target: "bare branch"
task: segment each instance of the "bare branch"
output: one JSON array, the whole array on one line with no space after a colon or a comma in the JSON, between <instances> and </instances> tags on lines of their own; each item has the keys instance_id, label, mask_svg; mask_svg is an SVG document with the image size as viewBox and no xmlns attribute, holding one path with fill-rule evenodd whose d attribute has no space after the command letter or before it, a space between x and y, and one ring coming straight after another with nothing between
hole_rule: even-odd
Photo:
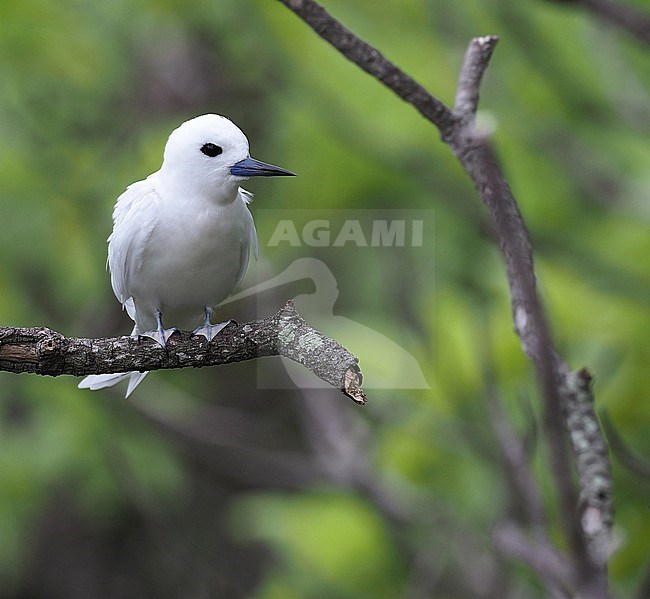
<instances>
[{"instance_id":1,"label":"bare branch","mask_svg":"<svg viewBox=\"0 0 650 599\"><path fill-rule=\"evenodd\" d=\"M463 129L449 138L449 144L475 185L494 220L502 252L505 259L515 329L520 339L524 351L536 367L544 399L544 429L550 454L551 467L556 483L564 529L567 531L574 555L581 556L584 569L588 566L583 537L574 516L577 499L573 485L566 444L561 402L558 385L560 379L554 349L542 307L537 294L530 239L515 199L499 168L492 146L484 136L475 130Z\"/></svg>"},{"instance_id":2,"label":"bare branch","mask_svg":"<svg viewBox=\"0 0 650 599\"><path fill-rule=\"evenodd\" d=\"M494 528L492 535L493 541L497 549L503 553L519 559L528 565L547 585L557 590L555 596L566 598L572 597L570 580L572 576L569 565L553 547L547 544L532 543L519 528L509 523L502 523Z\"/></svg>"},{"instance_id":3,"label":"bare branch","mask_svg":"<svg viewBox=\"0 0 650 599\"><path fill-rule=\"evenodd\" d=\"M469 123L474 119L479 99L479 90L482 79L498 41L498 36L485 36L473 39L468 46L460 73L458 83L454 109L457 114L462 115L464 122Z\"/></svg>"},{"instance_id":4,"label":"bare branch","mask_svg":"<svg viewBox=\"0 0 650 599\"><path fill-rule=\"evenodd\" d=\"M401 98L412 105L426 118L436 125L443 134L454 124L455 117L452 111L440 100L433 96L412 78L385 58L378 50L363 41L329 14L317 3L311 0L279 0L304 20L315 32L355 64L380 81Z\"/></svg>"},{"instance_id":5,"label":"bare branch","mask_svg":"<svg viewBox=\"0 0 650 599\"><path fill-rule=\"evenodd\" d=\"M607 596L607 585L602 561L594 559L595 552L587 547L592 538L582 523L575 518L576 497L567 449L565 426L572 417L581 418L581 410L571 415L570 410L578 408L566 391L573 377L555 351L542 306L537 293L530 239L515 199L501 171L493 149L486 136L473 128L473 117L478 99L478 88L497 40L494 36L473 39L466 54L456 97L456 111L452 111L389 61L377 50L360 40L313 0L279 0L299 16L322 37L365 71L373 75L399 96L409 102L441 131L443 140L448 144L477 188L495 223L500 244L505 260L515 328L525 353L535 365L544 399L544 429L550 453L551 468L556 484L563 527L567 533L574 561L574 579L579 590L594 598ZM588 479L593 473L589 468L579 468L581 490L591 485ZM597 423L589 442L596 438L602 441L602 435ZM603 523L608 535L611 523L605 518ZM576 461L582 457L573 443ZM600 474L607 475L608 469L599 469Z\"/></svg>"},{"instance_id":6,"label":"bare branch","mask_svg":"<svg viewBox=\"0 0 650 599\"><path fill-rule=\"evenodd\" d=\"M546 529L548 524L544 509L543 498L529 462L524 442L512 428L499 397L494 389L488 389L488 404L490 418L497 437L503 458L518 494L518 498L529 522L532 526L538 541L546 541Z\"/></svg>"},{"instance_id":7,"label":"bare branch","mask_svg":"<svg viewBox=\"0 0 650 599\"><path fill-rule=\"evenodd\" d=\"M338 389L358 404L364 404L366 400L361 387L362 378L357 358L335 341L310 327L298 313L291 299L277 314L264 320L230 325L210 345L202 338L186 332L174 333L165 349L146 337L128 337L92 339L68 338L47 328L0 328L0 370L18 373L29 372L48 376L97 374L134 371L146 371L175 368L212 366L254 359L266 356L284 356L303 365L324 381Z\"/></svg>"},{"instance_id":8,"label":"bare branch","mask_svg":"<svg viewBox=\"0 0 650 599\"><path fill-rule=\"evenodd\" d=\"M634 7L628 6L612 0L550 0L558 3L571 4L584 7L589 10L605 22L611 23L625 30L642 42L650 45L650 15L642 12Z\"/></svg>"}]
</instances>

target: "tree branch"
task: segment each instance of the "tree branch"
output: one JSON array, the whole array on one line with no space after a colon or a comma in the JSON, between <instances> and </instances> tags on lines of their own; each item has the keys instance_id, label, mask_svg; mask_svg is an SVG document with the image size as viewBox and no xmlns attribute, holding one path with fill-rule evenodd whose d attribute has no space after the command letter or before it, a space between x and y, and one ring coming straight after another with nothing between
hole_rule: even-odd
<instances>
[{"instance_id":1,"label":"tree branch","mask_svg":"<svg viewBox=\"0 0 650 599\"><path fill-rule=\"evenodd\" d=\"M544 509L543 497L535 478L529 462L524 440L513 430L500 399L495 389L490 385L487 394L488 405L490 420L500 447L502 458L509 473L517 502L526 516L527 522L533 529L537 541L547 542L546 533L548 523Z\"/></svg>"},{"instance_id":2,"label":"tree branch","mask_svg":"<svg viewBox=\"0 0 650 599\"><path fill-rule=\"evenodd\" d=\"M456 118L453 112L440 100L431 95L427 90L382 55L379 51L362 40L329 14L317 3L311 0L279 0L305 21L318 35L331 44L341 53L362 69L380 81L401 98L412 105L426 118L435 124L443 132L453 125Z\"/></svg>"},{"instance_id":3,"label":"tree branch","mask_svg":"<svg viewBox=\"0 0 650 599\"><path fill-rule=\"evenodd\" d=\"M561 376L558 370L555 352L541 304L537 294L531 246L528 233L513 195L499 168L492 146L484 135L474 129L467 131L464 127L449 140L449 144L475 185L493 217L506 266L514 324L524 352L535 365L544 401L543 425L549 451L551 470L554 475L563 527L567 533L573 553L582 564L579 570L584 573L585 578L593 578L589 566L584 539L574 515L577 498L573 485L565 438L564 423L559 387Z\"/></svg>"},{"instance_id":4,"label":"tree branch","mask_svg":"<svg viewBox=\"0 0 650 599\"><path fill-rule=\"evenodd\" d=\"M551 468L557 487L563 527L567 534L573 556L573 578L580 594L594 598L607 596L606 573L602 562L593 558L599 552L588 546L592 540L587 521L575 519L576 495L572 480L566 444L566 429L571 430L572 418L579 419L584 415L577 403L572 401L575 377L556 354L541 303L537 294L531 245L528 233L515 199L501 171L493 149L486 135L475 128L473 122L479 95L479 87L498 38L489 36L472 39L468 48L460 75L454 111L450 109L388 60L376 49L362 41L330 15L313 0L279 0L300 17L318 34L361 68L375 77L400 97L411 104L440 130L443 139L450 147L471 179L494 220L505 261L515 328L524 351L536 368L544 401L544 429L550 453ZM592 476L595 470L608 479L608 484L598 487L608 495L602 503L602 523L609 539L611 523L611 476L606 452L596 451L592 454L600 466L596 469L578 467L581 489L593 487L591 481L583 478ZM585 441L599 446L604 443L597 421L593 421L595 428ZM581 458L580 448L573 443L574 456L579 463Z\"/></svg>"},{"instance_id":5,"label":"tree branch","mask_svg":"<svg viewBox=\"0 0 650 599\"><path fill-rule=\"evenodd\" d=\"M49 376L94 374L211 366L244 361L266 356L284 356L303 365L324 381L340 390L357 404L364 404L366 399L361 387L362 377L358 364L358 359L342 346L309 326L295 309L292 299L277 314L263 320L227 326L214 342L207 344L203 338L184 332L174 333L165 349L147 337L125 337L96 339L68 338L47 328L0 328L0 370L18 373L29 372Z\"/></svg>"},{"instance_id":6,"label":"tree branch","mask_svg":"<svg viewBox=\"0 0 650 599\"><path fill-rule=\"evenodd\" d=\"M590 11L605 22L611 23L625 30L642 42L650 45L650 16L633 7L628 6L612 0L549 0L557 3L570 4L583 7Z\"/></svg>"},{"instance_id":7,"label":"tree branch","mask_svg":"<svg viewBox=\"0 0 650 599\"><path fill-rule=\"evenodd\" d=\"M532 543L520 529L511 523L505 522L496 526L492 533L492 538L496 548L501 552L521 560L529 566L547 585L555 590L555 596L569 599L572 595L570 590L572 574L566 561L562 557L551 545L539 542Z\"/></svg>"}]
</instances>

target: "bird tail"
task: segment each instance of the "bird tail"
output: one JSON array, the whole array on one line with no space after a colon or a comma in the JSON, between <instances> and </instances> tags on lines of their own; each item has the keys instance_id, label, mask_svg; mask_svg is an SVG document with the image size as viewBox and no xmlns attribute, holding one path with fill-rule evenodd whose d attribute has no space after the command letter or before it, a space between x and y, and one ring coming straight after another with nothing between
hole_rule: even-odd
<instances>
[{"instance_id":1,"label":"bird tail","mask_svg":"<svg viewBox=\"0 0 650 599\"><path fill-rule=\"evenodd\" d=\"M78 385L78 388L85 389L96 390L112 386L128 378L129 382L125 397L128 398L133 391L140 383L149 372L140 372L134 371L134 372L91 375L86 376Z\"/></svg>"}]
</instances>

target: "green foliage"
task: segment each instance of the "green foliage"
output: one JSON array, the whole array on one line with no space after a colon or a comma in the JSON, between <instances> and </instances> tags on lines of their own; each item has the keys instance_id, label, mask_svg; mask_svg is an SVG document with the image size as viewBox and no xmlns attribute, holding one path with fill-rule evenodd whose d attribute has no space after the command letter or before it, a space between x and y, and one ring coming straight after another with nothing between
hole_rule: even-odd
<instances>
[{"instance_id":1,"label":"green foliage","mask_svg":"<svg viewBox=\"0 0 650 599\"><path fill-rule=\"evenodd\" d=\"M118 573L137 554L142 586L130 594L156 595L157 580L173 580L176 589L204 588L210 596L291 597L397 597L416 588L424 564L451 596L476 596L498 563L489 544L490 527L504 514L511 498L486 409L486 381L492 381L518 431L527 431L538 402L530 367L513 332L503 264L489 234L490 224L478 196L437 133L416 112L331 49L278 2L230 0L188 3L169 0L58 2L0 2L0 317L4 326L49 326L69 335L102 336L129 332L129 324L112 295L104 264L113 202L126 185L157 169L168 132L186 118L208 111L229 115L250 137L252 155L298 172L296 180L252 182L263 255L250 277L263 281L303 256L325 259L322 250L304 245L274 249L264 245L273 229L271 210L314 210L315 218L336 217L336 210L432 210L434 239L419 251L399 253L343 248L331 264L340 292L333 309L315 314L325 332L350 343L365 370L395 379L393 354L360 333L359 324L393 341L416 360L430 389L370 390L366 409L343 405L339 396L257 388L255 365L151 375L127 404L116 390L93 394L77 390L74 378L54 380L0 373L0 587L25 597L32 579L53 588L36 556L57 497L87 524L90 538L116 560ZM586 365L595 374L598 409L606 408L618 431L638 455L649 455L647 384L650 266L649 193L650 52L621 33L604 27L582 11L539 0L403 0L387 2L334 0L324 3L330 11L444 101L451 103L463 51L470 37L493 32L501 37L482 91L480 120L493 128L500 158L533 238L540 287L559 348L575 369ZM641 482L614 457L619 548L611 562L614 592L632 593L648 553L647 481ZM304 416L310 401L334 410L347 426L336 442L316 443L315 422L327 430L330 420ZM239 320L269 315L274 299L233 307ZM545 596L526 574L516 569L507 573L526 597ZM134 511L143 530L158 532L135 546L125 533ZM535 460L551 513L554 508L542 449ZM304 281L277 290L278 301L310 290ZM340 455L340 473L319 454L333 443ZM295 464L285 470L262 472L269 456ZM368 487L393 498L401 508L391 513ZM251 567L230 575L232 551ZM475 560L478 580L463 575L470 560ZM60 578L74 576L74 563Z\"/></svg>"},{"instance_id":2,"label":"green foliage","mask_svg":"<svg viewBox=\"0 0 650 599\"><path fill-rule=\"evenodd\" d=\"M236 502L233 521L237 536L246 541L265 541L277 548L278 561L277 568L287 576L290 588L302 589L305 597L393 597L398 594L404 565L392 543L384 522L364 500L350 495L313 490L297 496L252 495ZM260 597L272 597L274 592L261 590Z\"/></svg>"}]
</instances>

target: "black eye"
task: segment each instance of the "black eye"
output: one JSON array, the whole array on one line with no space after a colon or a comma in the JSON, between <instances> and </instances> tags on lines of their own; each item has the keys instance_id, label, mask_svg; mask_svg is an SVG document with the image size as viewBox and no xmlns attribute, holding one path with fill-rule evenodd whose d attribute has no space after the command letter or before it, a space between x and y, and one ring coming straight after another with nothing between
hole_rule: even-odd
<instances>
[{"instance_id":1,"label":"black eye","mask_svg":"<svg viewBox=\"0 0 650 599\"><path fill-rule=\"evenodd\" d=\"M215 157L219 155L223 152L222 148L214 143L208 142L201 147L200 151L207 156L211 157Z\"/></svg>"}]
</instances>

